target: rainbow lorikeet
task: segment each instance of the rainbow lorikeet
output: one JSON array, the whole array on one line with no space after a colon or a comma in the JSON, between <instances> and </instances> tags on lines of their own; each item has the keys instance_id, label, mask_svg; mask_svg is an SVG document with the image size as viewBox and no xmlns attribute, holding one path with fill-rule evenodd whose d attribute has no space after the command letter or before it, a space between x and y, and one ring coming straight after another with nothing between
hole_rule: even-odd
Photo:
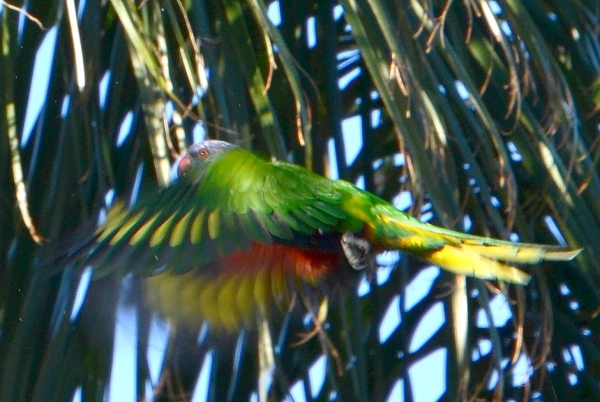
<instances>
[{"instance_id":1,"label":"rainbow lorikeet","mask_svg":"<svg viewBox=\"0 0 600 402\"><path fill-rule=\"evenodd\" d=\"M531 278L527 273L506 263L536 263L542 260L571 260L579 251L556 246L515 243L465 234L427 224L398 210L388 202L345 181L327 179L296 165L284 162L268 162L241 148L226 142L213 140L192 145L177 166L178 179L153 197L142 201L130 208L119 202L109 210L107 218L84 248L83 263L94 265L96 276L116 271L124 274L132 270L149 277L146 288L149 303L170 319L196 325L205 320L218 327L233 330L251 322L258 312L290 301L294 291L304 286L317 286L320 280L335 273L342 261L357 270L369 265L370 256L385 249L406 251L451 272L486 279L496 279L518 284L527 284Z\"/></svg>"}]
</instances>

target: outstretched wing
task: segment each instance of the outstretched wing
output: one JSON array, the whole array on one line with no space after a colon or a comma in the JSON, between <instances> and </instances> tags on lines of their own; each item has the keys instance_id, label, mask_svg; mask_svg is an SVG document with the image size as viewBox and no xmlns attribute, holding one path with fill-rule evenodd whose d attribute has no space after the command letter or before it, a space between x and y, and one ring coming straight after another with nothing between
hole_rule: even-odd
<instances>
[{"instance_id":1,"label":"outstretched wing","mask_svg":"<svg viewBox=\"0 0 600 402\"><path fill-rule=\"evenodd\" d=\"M167 269L179 274L204 265L220 257L228 256L235 250L249 250L254 242L268 244L306 242L313 236L325 236L336 229L346 216L341 206L347 195L331 181L299 167L285 163L269 163L242 149L234 149L213 162L203 171L192 170L152 198L143 201L131 209L120 203L112 207L104 224L98 228L93 238L86 246L86 254L82 263L94 265L96 276L119 270L123 274L133 270L148 275Z\"/></svg>"}]
</instances>

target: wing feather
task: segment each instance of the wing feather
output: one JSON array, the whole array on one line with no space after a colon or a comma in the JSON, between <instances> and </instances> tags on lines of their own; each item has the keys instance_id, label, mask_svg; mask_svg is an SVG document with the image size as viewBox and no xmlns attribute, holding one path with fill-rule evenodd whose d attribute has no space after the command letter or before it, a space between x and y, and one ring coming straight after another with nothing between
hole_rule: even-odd
<instances>
[{"instance_id":1,"label":"wing feather","mask_svg":"<svg viewBox=\"0 0 600 402\"><path fill-rule=\"evenodd\" d=\"M106 222L96 230L95 239L86 246L89 250L83 264L95 264L97 276L116 271L124 273L135 271L150 275L166 268L180 274L196 267L200 267L239 249L248 250L252 242L270 244L276 242L290 243L299 237L335 231L346 215L342 207L343 200L348 198L343 186L293 165L282 162L266 162L246 151L235 149L215 160L203 170L192 170L152 198L144 200L130 209L118 202L109 212Z\"/></svg>"},{"instance_id":2,"label":"wing feather","mask_svg":"<svg viewBox=\"0 0 600 402\"><path fill-rule=\"evenodd\" d=\"M272 236L279 239L286 240L293 240L293 234L291 228L281 221L277 216L273 215L263 215L257 214L258 219L262 222Z\"/></svg>"},{"instance_id":3,"label":"wing feather","mask_svg":"<svg viewBox=\"0 0 600 402\"><path fill-rule=\"evenodd\" d=\"M243 213L237 215L240 225L248 237L250 239L257 242L267 244L271 244L272 242L271 234L267 228L261 220L256 216L255 212L250 210Z\"/></svg>"},{"instance_id":4,"label":"wing feather","mask_svg":"<svg viewBox=\"0 0 600 402\"><path fill-rule=\"evenodd\" d=\"M292 210L291 213L292 215L307 226L312 232L316 228L322 230L328 229L332 225L325 225L321 220L317 219L310 214L306 207Z\"/></svg>"}]
</instances>

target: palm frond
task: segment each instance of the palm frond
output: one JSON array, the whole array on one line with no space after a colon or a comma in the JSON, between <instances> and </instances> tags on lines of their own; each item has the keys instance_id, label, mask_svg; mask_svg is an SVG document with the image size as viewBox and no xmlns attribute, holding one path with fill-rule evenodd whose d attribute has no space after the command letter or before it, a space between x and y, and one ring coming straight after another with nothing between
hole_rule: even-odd
<instances>
[{"instance_id":1,"label":"palm frond","mask_svg":"<svg viewBox=\"0 0 600 402\"><path fill-rule=\"evenodd\" d=\"M136 321L130 337L135 355L132 380L125 386L137 399L190 399L201 370L210 372L204 388L209 400L235 400L257 391L259 351L256 331L245 332L223 344L170 328L164 361L154 363L157 319L144 304L139 278L112 277L96 280L70 265L50 268L43 265L60 244L76 242L96 223L114 197L131 202L169 183L169 162L190 143L204 136L234 141L268 156L304 164L314 170L356 182L428 221L474 233L530 242L567 244L585 249L574 263L535 266L532 285L516 288L452 276L402 255L382 260L387 268L329 301L327 312L317 304L314 319L304 322L291 315L271 325L275 369L269 390L273 399L302 394L306 400L384 400L400 394L408 401L422 397L464 399L598 399L600 267L600 194L598 130L600 103L600 10L594 1L567 2L523 1L470 2L357 0L296 2L115 0L82 2L32 1L21 9L5 4L0 8L2 45L0 107L0 328L0 399L16 401L119 398L114 393L115 332L122 330L123 311L133 312ZM425 386L417 373L432 362L443 362L435 385ZM298 333L314 330L316 335L298 346ZM35 76L49 76L47 86L34 80ZM36 57L39 46L54 51ZM35 98L43 98L39 109L32 105Z\"/></svg>"}]
</instances>

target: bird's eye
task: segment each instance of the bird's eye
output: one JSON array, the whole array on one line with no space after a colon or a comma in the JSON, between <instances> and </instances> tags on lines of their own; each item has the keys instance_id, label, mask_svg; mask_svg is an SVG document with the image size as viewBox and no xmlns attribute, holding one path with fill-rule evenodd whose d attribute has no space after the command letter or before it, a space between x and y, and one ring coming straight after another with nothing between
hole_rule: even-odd
<instances>
[{"instance_id":1,"label":"bird's eye","mask_svg":"<svg viewBox=\"0 0 600 402\"><path fill-rule=\"evenodd\" d=\"M177 168L177 176L180 177L182 176L191 168L192 164L190 158L187 156L183 156L179 161Z\"/></svg>"},{"instance_id":2,"label":"bird's eye","mask_svg":"<svg viewBox=\"0 0 600 402\"><path fill-rule=\"evenodd\" d=\"M198 152L198 156L202 159L207 159L209 155L209 151L205 148L203 148Z\"/></svg>"}]
</instances>

